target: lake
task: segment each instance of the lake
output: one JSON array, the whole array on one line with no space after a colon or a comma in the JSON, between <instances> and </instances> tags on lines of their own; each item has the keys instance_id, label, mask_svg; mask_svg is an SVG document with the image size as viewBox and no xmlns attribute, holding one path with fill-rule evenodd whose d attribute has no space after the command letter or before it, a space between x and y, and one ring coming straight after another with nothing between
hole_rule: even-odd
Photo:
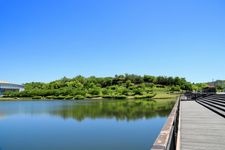
<instances>
[{"instance_id":1,"label":"lake","mask_svg":"<svg viewBox=\"0 0 225 150\"><path fill-rule=\"evenodd\" d=\"M149 150L158 135L166 120L174 104L174 100L153 100L149 101L145 100L80 100L76 101L64 100L35 100L27 101L0 101L0 150L91 150Z\"/></svg>"}]
</instances>

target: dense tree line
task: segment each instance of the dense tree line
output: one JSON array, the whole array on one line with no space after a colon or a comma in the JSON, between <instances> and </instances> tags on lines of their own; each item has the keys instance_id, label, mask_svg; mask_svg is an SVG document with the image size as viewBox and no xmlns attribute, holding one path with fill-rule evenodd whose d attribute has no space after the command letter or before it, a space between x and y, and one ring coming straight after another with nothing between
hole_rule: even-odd
<instances>
[{"instance_id":1,"label":"dense tree line","mask_svg":"<svg viewBox=\"0 0 225 150\"><path fill-rule=\"evenodd\" d=\"M24 84L25 88L24 92L6 92L5 95L7 97L34 97L38 98L43 97L51 99L57 98L58 99L74 99L93 98L97 97L110 98L121 98L121 99L129 97L140 98L150 98L154 96L153 87L170 87L171 91L192 90L192 84L186 81L185 78L174 77L158 76L158 77L147 75L142 76L131 74L127 74L123 75L115 75L115 77L97 77L93 76L89 77L77 76L73 78L62 77L64 78L48 83L34 82Z\"/></svg>"}]
</instances>

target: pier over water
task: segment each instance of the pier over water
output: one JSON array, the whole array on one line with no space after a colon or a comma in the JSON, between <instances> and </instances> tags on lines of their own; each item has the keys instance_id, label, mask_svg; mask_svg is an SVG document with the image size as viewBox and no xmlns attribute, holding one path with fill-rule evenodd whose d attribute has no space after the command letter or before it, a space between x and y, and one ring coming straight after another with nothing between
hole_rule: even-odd
<instances>
[{"instance_id":1,"label":"pier over water","mask_svg":"<svg viewBox=\"0 0 225 150\"><path fill-rule=\"evenodd\" d=\"M180 107L178 108L173 108L178 110L176 115L175 113L176 118L174 118L171 122L170 117L168 120L157 139L153 145L152 150L209 150L207 149L214 150L221 150L225 149L225 117L225 94L215 94L213 95L204 96L196 99L188 99L184 97L179 98L178 101L179 105L175 105L174 107Z\"/></svg>"}]
</instances>

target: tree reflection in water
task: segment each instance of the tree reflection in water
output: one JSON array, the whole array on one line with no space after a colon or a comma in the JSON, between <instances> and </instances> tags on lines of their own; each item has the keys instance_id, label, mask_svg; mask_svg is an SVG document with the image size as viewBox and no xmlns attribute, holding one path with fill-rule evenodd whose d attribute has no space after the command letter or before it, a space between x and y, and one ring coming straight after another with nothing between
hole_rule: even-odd
<instances>
[{"instance_id":1,"label":"tree reflection in water","mask_svg":"<svg viewBox=\"0 0 225 150\"><path fill-rule=\"evenodd\" d=\"M134 120L144 118L150 118L158 116L161 117L167 117L170 112L175 102L174 100L121 100L86 100L88 101L76 102L66 106L66 104L59 108L51 112L52 115L56 115L64 118L65 119L69 118L73 118L77 120L77 121L81 121L87 118L95 119L98 118L115 118L118 120Z\"/></svg>"}]
</instances>

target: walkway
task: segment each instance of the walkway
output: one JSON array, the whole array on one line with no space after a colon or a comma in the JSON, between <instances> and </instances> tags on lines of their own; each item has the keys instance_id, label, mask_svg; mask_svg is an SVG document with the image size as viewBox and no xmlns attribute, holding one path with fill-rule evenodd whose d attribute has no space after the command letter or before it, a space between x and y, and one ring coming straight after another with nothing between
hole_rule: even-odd
<instances>
[{"instance_id":1,"label":"walkway","mask_svg":"<svg viewBox=\"0 0 225 150\"><path fill-rule=\"evenodd\" d=\"M181 145L181 150L225 150L225 118L224 118L203 106L194 101L181 101L180 106L180 115L181 122L180 127L181 137L180 141Z\"/></svg>"}]
</instances>

